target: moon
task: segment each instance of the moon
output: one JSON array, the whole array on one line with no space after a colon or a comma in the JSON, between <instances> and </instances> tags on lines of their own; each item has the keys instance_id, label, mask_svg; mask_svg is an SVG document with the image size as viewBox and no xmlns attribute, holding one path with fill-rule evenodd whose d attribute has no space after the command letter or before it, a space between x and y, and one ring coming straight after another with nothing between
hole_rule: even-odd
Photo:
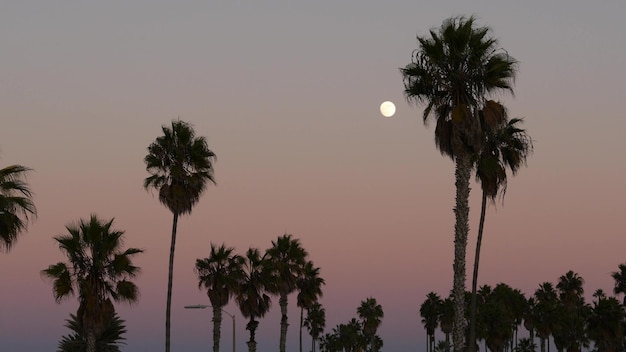
<instances>
[{"instance_id":1,"label":"moon","mask_svg":"<svg viewBox=\"0 0 626 352\"><path fill-rule=\"evenodd\" d=\"M381 114L385 117L391 117L395 114L396 110L396 108L393 102L389 101L384 101L380 106L380 110Z\"/></svg>"}]
</instances>

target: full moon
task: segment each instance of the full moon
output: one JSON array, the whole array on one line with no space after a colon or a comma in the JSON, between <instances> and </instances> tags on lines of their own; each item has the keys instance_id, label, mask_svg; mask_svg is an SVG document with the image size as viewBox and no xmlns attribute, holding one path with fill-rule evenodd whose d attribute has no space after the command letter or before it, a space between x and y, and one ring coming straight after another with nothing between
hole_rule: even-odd
<instances>
[{"instance_id":1,"label":"full moon","mask_svg":"<svg viewBox=\"0 0 626 352\"><path fill-rule=\"evenodd\" d=\"M380 106L380 110L381 114L385 117L391 117L395 114L396 110L396 108L393 102L389 101L384 101Z\"/></svg>"}]
</instances>

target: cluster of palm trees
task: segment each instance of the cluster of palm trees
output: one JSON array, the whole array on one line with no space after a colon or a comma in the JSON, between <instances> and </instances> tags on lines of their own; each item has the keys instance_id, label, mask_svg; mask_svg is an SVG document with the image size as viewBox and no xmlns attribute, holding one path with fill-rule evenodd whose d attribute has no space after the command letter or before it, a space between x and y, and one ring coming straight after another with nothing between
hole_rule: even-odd
<instances>
[{"instance_id":1,"label":"cluster of palm trees","mask_svg":"<svg viewBox=\"0 0 626 352\"><path fill-rule=\"evenodd\" d=\"M432 29L427 36L417 36L418 48L413 52L412 62L400 69L404 79L405 95L409 102L425 105L423 116L424 123L435 120L435 144L442 154L451 158L455 163L456 204L454 210L455 219L452 303L453 315L451 330L455 352L465 351L466 308L470 309L469 331L471 336L476 335L476 291L480 250L487 199L495 200L498 194L505 195L508 168L514 175L532 150L532 143L525 130L520 128L521 119L509 119L505 106L489 98L503 91L513 92L513 84L517 69L517 61L497 45L498 41L489 35L490 28L476 26L474 18L456 17L445 20L439 29ZM470 181L472 170L476 170L476 176L482 187L482 205L473 276L472 302L467 308L464 303L466 272L466 255L469 226L469 209ZM474 352L474 346L469 345L469 351Z\"/></svg>"},{"instance_id":2,"label":"cluster of palm trees","mask_svg":"<svg viewBox=\"0 0 626 352\"><path fill-rule=\"evenodd\" d=\"M377 303L375 298L370 297L363 301L357 309L359 319L353 318L347 323L338 325L330 332L324 335L320 341L320 350L324 352L377 352L383 347L383 340L377 335L377 331L382 322L384 313L381 305Z\"/></svg>"},{"instance_id":3,"label":"cluster of palm trees","mask_svg":"<svg viewBox=\"0 0 626 352\"><path fill-rule=\"evenodd\" d=\"M278 296L281 313L280 352L286 351L286 338L288 326L287 308L289 295L297 291L297 305L300 309L300 351L302 351L302 327L307 327L312 337L313 345L323 330L325 323L325 313L319 302L325 282L319 275L320 269L314 265L301 245L300 241L288 233L277 238L262 256L257 248L249 248L244 257L234 253L234 248L211 244L210 257L197 259L195 268L198 275L200 289L205 287L213 309L213 351L219 352L220 331L223 307L228 304L230 299L234 299L243 316L249 319L246 328L250 333L250 338L247 344L250 352L256 351L255 332L260 322L256 319L264 317L268 313L271 303L270 295ZM306 321L304 315L305 309L307 313Z\"/></svg>"},{"instance_id":4,"label":"cluster of palm trees","mask_svg":"<svg viewBox=\"0 0 626 352\"><path fill-rule=\"evenodd\" d=\"M576 272L570 271L560 277L555 285L550 282L541 283L532 296L527 298L521 291L502 283L492 287L484 284L478 291L476 338L471 340L468 329L465 333L465 345L473 345L477 348L481 341L491 352L501 352L507 350L522 352L535 351L538 346L542 352L548 351L551 340L558 351L580 352L582 348L594 347L594 351L623 351L626 347L626 295L623 302L599 290L594 291L592 304L586 303L584 295L584 280ZM452 330L452 322L454 318L452 296L442 299L438 294L430 292L420 307L420 314L427 336L427 351L449 351L451 346L449 336ZM626 294L626 264L620 264L619 270L611 274L615 281L614 294ZM529 337L518 339L518 329L523 326L528 332ZM435 334L438 329L445 335L445 340L435 343ZM466 292L463 302L467 307L471 301L471 292ZM469 321L469 315L464 318Z\"/></svg>"}]
</instances>

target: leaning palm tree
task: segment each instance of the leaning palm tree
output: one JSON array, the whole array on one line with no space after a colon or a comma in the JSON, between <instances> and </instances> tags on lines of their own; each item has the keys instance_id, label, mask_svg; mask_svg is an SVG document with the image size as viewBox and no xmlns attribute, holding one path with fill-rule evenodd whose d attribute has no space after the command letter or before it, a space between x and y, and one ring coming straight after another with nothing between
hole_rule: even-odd
<instances>
[{"instance_id":1,"label":"leaning palm tree","mask_svg":"<svg viewBox=\"0 0 626 352\"><path fill-rule=\"evenodd\" d=\"M315 352L315 343L320 337L324 330L326 322L325 315L325 310L320 303L316 302L307 311L307 316L303 324L308 330L311 336L312 342L312 347L311 352Z\"/></svg>"},{"instance_id":2,"label":"leaning palm tree","mask_svg":"<svg viewBox=\"0 0 626 352\"><path fill-rule=\"evenodd\" d=\"M244 275L241 281L235 298L238 305L243 316L250 319L245 328L250 331L250 339L247 343L249 352L255 352L256 348L255 333L259 323L256 319L264 316L269 311L271 302L270 297L266 294L267 290L271 283L271 277L265 269L264 260L261 256L259 250L254 248L249 248L246 254L245 261L243 267L244 271Z\"/></svg>"},{"instance_id":3,"label":"leaning palm tree","mask_svg":"<svg viewBox=\"0 0 626 352\"><path fill-rule=\"evenodd\" d=\"M76 316L86 340L88 352L96 352L96 340L111 322L114 317L114 309L112 301L124 301L130 303L136 302L138 298L138 288L130 279L136 277L140 269L132 264L132 258L143 251L135 248L122 249L124 231L112 229L113 219L107 222L103 221L92 215L88 221L80 220L78 224L66 226L68 234L55 237L60 249L69 258L69 263L60 262L42 270L42 275L53 280L53 294L57 302L78 292L79 306Z\"/></svg>"},{"instance_id":4,"label":"leaning palm tree","mask_svg":"<svg viewBox=\"0 0 626 352\"><path fill-rule=\"evenodd\" d=\"M233 254L235 248L227 247L223 244L218 247L211 243L211 248L209 257L201 259L197 259L195 268L198 275L199 283L199 288L206 288L213 312L213 348L214 352L219 352L219 346L221 333L222 311L223 307L227 305L231 297L236 294L240 287L240 283L244 276L243 267L244 260L240 255Z\"/></svg>"},{"instance_id":5,"label":"leaning palm tree","mask_svg":"<svg viewBox=\"0 0 626 352\"><path fill-rule=\"evenodd\" d=\"M26 174L32 169L18 165L11 165L0 170L0 251L9 251L16 241L20 234L26 230L28 222L36 215L36 208L32 200L33 194L29 186L25 181Z\"/></svg>"},{"instance_id":6,"label":"leaning palm tree","mask_svg":"<svg viewBox=\"0 0 626 352\"><path fill-rule=\"evenodd\" d=\"M457 17L445 20L439 30L430 30L430 36L417 37L419 45L410 64L400 70L404 78L405 94L409 102L422 103L426 106L423 114L424 122L428 122L432 116L436 122L435 143L441 153L452 158L455 163L456 204L454 209L455 219L454 244L454 271L453 290L455 306L453 337L454 351L465 350L465 261L469 223L469 183L472 169L471 156L480 150L483 140L478 111L483 108L487 96L505 90L511 91L516 72L517 61L499 48L497 40L489 36L489 27L476 27L474 18Z\"/></svg>"},{"instance_id":7,"label":"leaning palm tree","mask_svg":"<svg viewBox=\"0 0 626 352\"><path fill-rule=\"evenodd\" d=\"M304 267L306 262L307 253L302 247L299 240L293 238L289 233L279 237L276 241L272 241L272 246L266 252L265 258L267 259L268 269L273 277L269 291L279 296L279 303L281 310L280 352L286 352L286 339L288 324L287 310L288 304L288 295L297 289L297 281L302 276Z\"/></svg>"},{"instance_id":8,"label":"leaning palm tree","mask_svg":"<svg viewBox=\"0 0 626 352\"><path fill-rule=\"evenodd\" d=\"M363 329L363 333L367 339L371 351L377 352L375 341L376 333L380 325L381 325L384 314L382 306L378 304L375 298L370 297L360 303L362 304L357 309L357 313L362 321Z\"/></svg>"},{"instance_id":9,"label":"leaning palm tree","mask_svg":"<svg viewBox=\"0 0 626 352\"><path fill-rule=\"evenodd\" d=\"M144 180L144 189L157 189L159 196L159 201L169 209L173 215L169 261L166 312L166 331L165 348L166 352L170 352L170 325L173 273L174 258L178 219L179 215L190 214L194 205L199 201L201 195L209 182L214 183L213 170L213 162L216 156L208 147L204 137L196 137L195 132L190 124L179 120L171 122L171 127L162 126L163 135L158 137L148 148L148 153L144 159L147 171L152 175Z\"/></svg>"},{"instance_id":10,"label":"leaning palm tree","mask_svg":"<svg viewBox=\"0 0 626 352\"><path fill-rule=\"evenodd\" d=\"M619 271L613 272L611 275L615 282L614 290L613 291L616 295L620 294L624 294L623 305L626 306L626 262L618 265Z\"/></svg>"},{"instance_id":11,"label":"leaning palm tree","mask_svg":"<svg viewBox=\"0 0 626 352\"><path fill-rule=\"evenodd\" d=\"M525 130L517 126L523 122L517 118L509 121L504 106L489 100L480 114L480 118L484 137L483 145L477 156L476 167L476 177L481 184L482 192L482 201L473 272L470 312L469 350L474 352L476 336L476 314L477 294L476 296L480 254L486 212L487 200L494 202L499 193L503 200L507 187L507 168L514 176L521 166L525 164L527 157L532 150L532 142Z\"/></svg>"},{"instance_id":12,"label":"leaning palm tree","mask_svg":"<svg viewBox=\"0 0 626 352\"><path fill-rule=\"evenodd\" d=\"M300 320L299 341L300 352L302 352L302 332L304 325L304 310L310 310L315 303L323 296L322 287L325 283L325 280L319 276L320 268L314 266L312 261L308 261L305 265L301 276L296 282L297 289L298 293L297 298L297 305L301 310Z\"/></svg>"}]
</instances>

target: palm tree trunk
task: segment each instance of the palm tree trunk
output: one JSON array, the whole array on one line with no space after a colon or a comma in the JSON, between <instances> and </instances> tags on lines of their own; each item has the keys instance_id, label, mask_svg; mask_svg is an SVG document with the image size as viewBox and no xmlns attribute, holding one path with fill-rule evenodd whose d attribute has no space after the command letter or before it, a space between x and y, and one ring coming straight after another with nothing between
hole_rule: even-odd
<instances>
[{"instance_id":1,"label":"palm tree trunk","mask_svg":"<svg viewBox=\"0 0 626 352\"><path fill-rule=\"evenodd\" d=\"M469 352L475 352L476 330L477 302L477 283L479 264L481 245L483 233L486 212L487 194L483 191L482 195L481 212L476 247L473 273L471 301L470 324L469 341L468 339L469 347Z\"/></svg>"},{"instance_id":2,"label":"palm tree trunk","mask_svg":"<svg viewBox=\"0 0 626 352\"><path fill-rule=\"evenodd\" d=\"M455 352L465 352L465 329L466 325L465 316L465 290L466 268L465 269L467 240L469 229L469 207L468 202L470 191L469 183L471 175L471 163L468 153L462 153L456 156L455 179L456 190L455 223L454 250L454 262L453 266L454 274L453 286L454 308L454 317L452 337Z\"/></svg>"},{"instance_id":3,"label":"palm tree trunk","mask_svg":"<svg viewBox=\"0 0 626 352\"><path fill-rule=\"evenodd\" d=\"M173 217L173 221L171 241L169 262L168 277L168 289L167 293L166 314L166 336L165 351L170 352L170 325L172 292L173 280L173 274L174 258L176 238L177 230L178 214L174 213Z\"/></svg>"},{"instance_id":4,"label":"palm tree trunk","mask_svg":"<svg viewBox=\"0 0 626 352\"><path fill-rule=\"evenodd\" d=\"M94 332L92 331L91 331L87 334L86 345L86 351L89 352L96 352L96 337Z\"/></svg>"},{"instance_id":5,"label":"palm tree trunk","mask_svg":"<svg viewBox=\"0 0 626 352\"><path fill-rule=\"evenodd\" d=\"M304 309L305 308L301 307L300 325L299 336L299 351L302 352L302 339L303 321L303 313Z\"/></svg>"},{"instance_id":6,"label":"palm tree trunk","mask_svg":"<svg viewBox=\"0 0 626 352\"><path fill-rule=\"evenodd\" d=\"M286 339L288 324L287 311L288 299L286 294L280 293L279 303L281 311L281 322L280 345L280 352L286 352Z\"/></svg>"},{"instance_id":7,"label":"palm tree trunk","mask_svg":"<svg viewBox=\"0 0 626 352\"><path fill-rule=\"evenodd\" d=\"M215 352L219 352L219 347L221 335L222 310L221 307L216 307L218 306L213 305L213 351Z\"/></svg>"},{"instance_id":8,"label":"palm tree trunk","mask_svg":"<svg viewBox=\"0 0 626 352\"><path fill-rule=\"evenodd\" d=\"M249 352L256 352L256 345L255 336L256 326L259 324L255 324L255 320L253 315L252 317L251 315L250 322L248 325L250 333L250 339L247 343Z\"/></svg>"}]
</instances>

